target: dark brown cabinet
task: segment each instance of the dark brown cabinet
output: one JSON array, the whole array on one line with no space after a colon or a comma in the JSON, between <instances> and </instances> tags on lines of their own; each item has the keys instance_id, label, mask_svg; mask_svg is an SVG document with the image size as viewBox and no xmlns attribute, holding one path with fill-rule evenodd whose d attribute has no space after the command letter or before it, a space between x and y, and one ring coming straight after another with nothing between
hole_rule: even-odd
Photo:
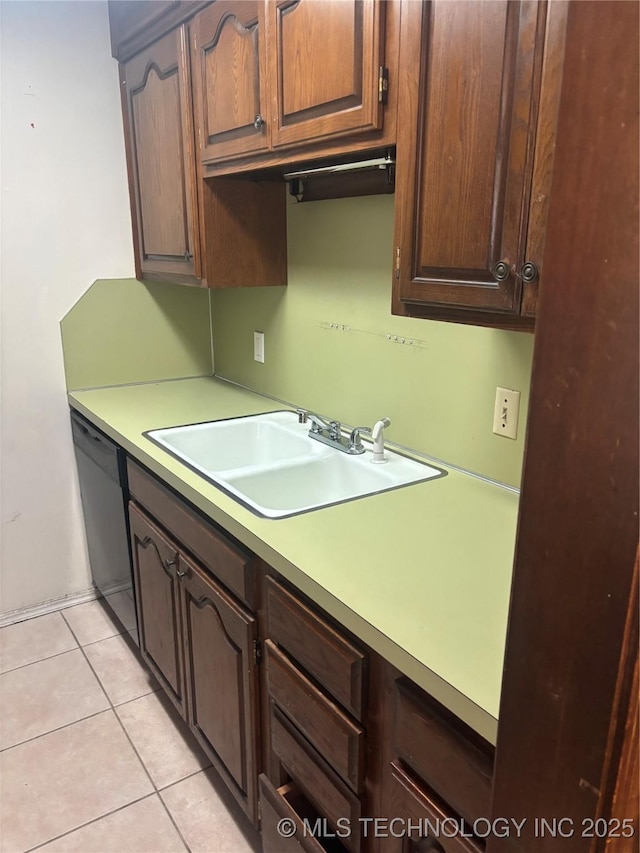
<instances>
[{"instance_id":1,"label":"dark brown cabinet","mask_svg":"<svg viewBox=\"0 0 640 853\"><path fill-rule=\"evenodd\" d=\"M197 282L201 276L198 207L188 48L185 25L174 30L121 66L121 81L128 152L131 204L138 276L190 282Z\"/></svg>"},{"instance_id":2,"label":"dark brown cabinet","mask_svg":"<svg viewBox=\"0 0 640 853\"><path fill-rule=\"evenodd\" d=\"M263 7L263 3L222 3L202 7L203 3L162 4L152 22L159 28L179 14L188 15L201 8L201 14L174 28L120 66L123 112L137 278L213 287L281 286L287 283L285 188L284 181L203 179L196 150L189 32L204 49L193 51L197 124L200 141L217 157L260 152L265 146L265 126L260 133L254 127L262 98L257 49L257 27L252 20ZM132 30L132 45L144 36L145 28Z\"/></svg>"},{"instance_id":3,"label":"dark brown cabinet","mask_svg":"<svg viewBox=\"0 0 640 853\"><path fill-rule=\"evenodd\" d=\"M281 853L284 842L275 831L276 818L290 817L300 829L289 843L292 850L321 850L320 839L338 836L341 843L335 848L358 852L361 846L360 819L364 812L366 761L365 697L367 686L367 654L278 580L269 576L264 579L265 639L264 645L265 757L266 774L261 779L264 853ZM318 835L310 832L315 825Z\"/></svg>"},{"instance_id":4,"label":"dark brown cabinet","mask_svg":"<svg viewBox=\"0 0 640 853\"><path fill-rule=\"evenodd\" d=\"M464 853L481 853L482 849L470 836L468 829L451 813L430 797L428 792L397 763L391 763L389 813L403 831L388 832L381 845L383 853Z\"/></svg>"},{"instance_id":5,"label":"dark brown cabinet","mask_svg":"<svg viewBox=\"0 0 640 853\"><path fill-rule=\"evenodd\" d=\"M252 821L257 822L258 731L257 618L224 587L225 582L243 601L253 597L253 564L251 556L243 553L137 466L129 462L129 484L134 499L155 515L158 525L135 502L130 503L131 538L142 656L182 715L231 792ZM161 525L174 535L164 534Z\"/></svg>"},{"instance_id":6,"label":"dark brown cabinet","mask_svg":"<svg viewBox=\"0 0 640 853\"><path fill-rule=\"evenodd\" d=\"M282 166L306 156L314 158L356 153L359 149L394 144L395 95L392 99L388 133L383 136L388 86L388 62L397 60L392 47L397 44L397 19L380 0L223 0L198 13L190 24L196 124L200 156L207 175L266 166ZM388 42L386 18L391 18Z\"/></svg>"},{"instance_id":7,"label":"dark brown cabinet","mask_svg":"<svg viewBox=\"0 0 640 853\"><path fill-rule=\"evenodd\" d=\"M402 5L400 96L398 110L394 299L393 313L524 328L532 325L542 258L558 104L566 9L565 4L499 1L486 3L437 1L416 4L410 0Z\"/></svg>"},{"instance_id":8,"label":"dark brown cabinet","mask_svg":"<svg viewBox=\"0 0 640 853\"><path fill-rule=\"evenodd\" d=\"M264 35L264 3L256 0L223 0L211 5L194 18L190 26L192 53L195 111L201 158L206 162L254 154L268 150L267 100L264 50L262 46Z\"/></svg>"},{"instance_id":9,"label":"dark brown cabinet","mask_svg":"<svg viewBox=\"0 0 640 853\"><path fill-rule=\"evenodd\" d=\"M258 726L256 673L254 653L257 634L255 617L240 606L206 573L192 561L185 565L186 573L182 585L182 610L184 639L188 720L194 734L218 770L238 794L247 812L252 816L255 812L255 787Z\"/></svg>"},{"instance_id":10,"label":"dark brown cabinet","mask_svg":"<svg viewBox=\"0 0 640 853\"><path fill-rule=\"evenodd\" d=\"M186 717L184 701L184 671L181 624L181 609L178 577L180 554L174 542L166 536L138 509L132 504L129 510L135 588L137 605L141 655L182 715Z\"/></svg>"},{"instance_id":11,"label":"dark brown cabinet","mask_svg":"<svg viewBox=\"0 0 640 853\"><path fill-rule=\"evenodd\" d=\"M436 853L480 853L484 843L472 833L477 826L482 833L491 814L494 748L408 679L400 676L388 663L383 662L381 701L382 734L377 748L381 758L379 812L388 819L397 821L399 831L387 833L379 847L379 853L420 853L427 850Z\"/></svg>"},{"instance_id":12,"label":"dark brown cabinet","mask_svg":"<svg viewBox=\"0 0 640 853\"><path fill-rule=\"evenodd\" d=\"M266 52L271 84L272 126L272 147L277 148L332 137L366 133L381 128L383 118L383 107L379 89L379 78L383 64L383 4L377 0L275 0L267 4L267 29Z\"/></svg>"}]
</instances>

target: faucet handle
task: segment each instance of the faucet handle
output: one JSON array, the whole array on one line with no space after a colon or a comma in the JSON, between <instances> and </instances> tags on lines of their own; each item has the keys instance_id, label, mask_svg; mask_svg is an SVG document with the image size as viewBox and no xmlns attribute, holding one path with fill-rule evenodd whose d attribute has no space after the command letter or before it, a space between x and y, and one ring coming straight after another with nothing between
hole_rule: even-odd
<instances>
[{"instance_id":1,"label":"faucet handle","mask_svg":"<svg viewBox=\"0 0 640 853\"><path fill-rule=\"evenodd\" d=\"M358 453L359 454L364 453L365 449L360 437L360 433L370 433L372 432L371 428L364 426L360 426L354 428L351 432L349 438L349 452L354 454Z\"/></svg>"}]
</instances>

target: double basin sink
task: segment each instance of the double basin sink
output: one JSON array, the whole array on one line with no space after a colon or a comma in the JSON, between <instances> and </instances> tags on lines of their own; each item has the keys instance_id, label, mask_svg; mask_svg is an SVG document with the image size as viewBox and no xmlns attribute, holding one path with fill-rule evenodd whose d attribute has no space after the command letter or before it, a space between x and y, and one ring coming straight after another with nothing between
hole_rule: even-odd
<instances>
[{"instance_id":1,"label":"double basin sink","mask_svg":"<svg viewBox=\"0 0 640 853\"><path fill-rule=\"evenodd\" d=\"M290 411L278 411L265 414L148 431L145 436L261 516L269 518L281 518L443 476L447 472L385 448L386 463L377 465L372 462L372 450L368 447L361 455L349 455L319 442L308 435L309 427L298 422L296 414Z\"/></svg>"}]
</instances>

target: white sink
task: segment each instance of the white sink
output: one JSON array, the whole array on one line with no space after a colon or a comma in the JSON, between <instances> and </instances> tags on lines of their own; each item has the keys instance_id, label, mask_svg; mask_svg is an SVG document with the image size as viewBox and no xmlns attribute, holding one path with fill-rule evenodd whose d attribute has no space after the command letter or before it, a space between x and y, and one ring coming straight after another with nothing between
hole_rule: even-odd
<instances>
[{"instance_id":1,"label":"white sink","mask_svg":"<svg viewBox=\"0 0 640 853\"><path fill-rule=\"evenodd\" d=\"M349 455L308 437L309 426L299 424L295 412L282 411L259 415L149 431L146 436L262 516L280 518L443 476L445 471L386 449L387 463L374 464L370 448L360 455Z\"/></svg>"}]
</instances>

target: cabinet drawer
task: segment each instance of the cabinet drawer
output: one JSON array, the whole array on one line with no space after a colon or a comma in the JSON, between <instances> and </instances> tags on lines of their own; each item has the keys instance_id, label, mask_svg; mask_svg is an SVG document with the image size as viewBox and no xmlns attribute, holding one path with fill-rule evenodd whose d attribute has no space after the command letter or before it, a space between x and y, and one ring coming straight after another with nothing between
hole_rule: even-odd
<instances>
[{"instance_id":1,"label":"cabinet drawer","mask_svg":"<svg viewBox=\"0 0 640 853\"><path fill-rule=\"evenodd\" d=\"M472 742L473 735L469 730L469 740L454 727L435 706L428 702L412 685L401 679L396 684L396 700L394 730L394 744L397 754L462 817L471 822L478 818L487 818L490 814L493 763L488 743L484 752L479 743Z\"/></svg>"},{"instance_id":2,"label":"cabinet drawer","mask_svg":"<svg viewBox=\"0 0 640 853\"><path fill-rule=\"evenodd\" d=\"M270 697L288 716L302 733L344 780L348 782L357 794L362 789L364 754L364 730L352 720L295 667L292 662L270 641L265 641L267 686Z\"/></svg>"},{"instance_id":3,"label":"cabinet drawer","mask_svg":"<svg viewBox=\"0 0 640 853\"><path fill-rule=\"evenodd\" d=\"M289 784L276 789L265 776L261 775L259 779L261 814L261 832L263 853L325 853L322 846L305 827L304 819L307 818L312 826L314 822L313 816L307 812L302 796L294 785ZM289 837L280 833L277 828L282 818L288 818L295 827L295 833Z\"/></svg>"},{"instance_id":4,"label":"cabinet drawer","mask_svg":"<svg viewBox=\"0 0 640 853\"><path fill-rule=\"evenodd\" d=\"M200 517L197 513L169 491L169 489L129 459L127 465L130 492L137 502L145 506L160 523L180 540L188 550L230 590L251 608L255 607L255 591L254 587L255 559L251 554L244 551Z\"/></svg>"},{"instance_id":5,"label":"cabinet drawer","mask_svg":"<svg viewBox=\"0 0 640 853\"><path fill-rule=\"evenodd\" d=\"M482 849L472 838L468 837L469 831L454 814L445 811L430 799L426 792L397 765L391 763L391 812L395 818L400 818L406 827L412 826L410 836L414 844L409 848L404 843L406 839L397 839L391 842L400 853L408 849L413 851L428 850L434 853L482 853ZM456 826L460 827L458 834L454 832Z\"/></svg>"},{"instance_id":6,"label":"cabinet drawer","mask_svg":"<svg viewBox=\"0 0 640 853\"><path fill-rule=\"evenodd\" d=\"M336 828L346 819L354 830L358 827L361 814L361 802L336 775L316 751L314 751L273 703L271 709L271 746L286 772L316 808L322 817L326 817L331 827ZM344 846L355 853L360 847L360 834L355 830L351 836L342 839Z\"/></svg>"},{"instance_id":7,"label":"cabinet drawer","mask_svg":"<svg viewBox=\"0 0 640 853\"><path fill-rule=\"evenodd\" d=\"M269 576L266 580L267 614L267 636L280 646L333 696L339 702L358 719L362 717L365 683L366 655L275 580Z\"/></svg>"}]
</instances>

